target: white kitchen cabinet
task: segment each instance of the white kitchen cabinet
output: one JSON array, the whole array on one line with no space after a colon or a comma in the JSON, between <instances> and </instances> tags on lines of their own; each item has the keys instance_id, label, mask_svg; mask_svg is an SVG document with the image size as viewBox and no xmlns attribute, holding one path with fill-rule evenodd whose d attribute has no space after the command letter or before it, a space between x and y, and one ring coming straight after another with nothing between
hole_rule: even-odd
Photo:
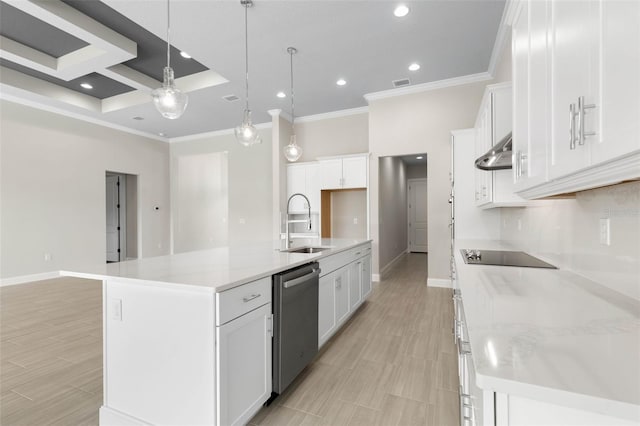
<instances>
[{"instance_id":1,"label":"white kitchen cabinet","mask_svg":"<svg viewBox=\"0 0 640 426\"><path fill-rule=\"evenodd\" d=\"M318 334L319 344L320 348L333 334L336 328L335 293L334 277L337 273L334 271L319 278L319 293L318 310L319 314L318 323L319 330Z\"/></svg>"},{"instance_id":2,"label":"white kitchen cabinet","mask_svg":"<svg viewBox=\"0 0 640 426\"><path fill-rule=\"evenodd\" d=\"M371 258L370 254L362 258L361 269L362 267L362 283L361 287L362 291L362 300L364 301L368 296L371 292L372 288L372 279L371 262Z\"/></svg>"},{"instance_id":3,"label":"white kitchen cabinet","mask_svg":"<svg viewBox=\"0 0 640 426\"><path fill-rule=\"evenodd\" d=\"M515 175L518 193L526 198L538 198L594 188L640 177L640 2L619 0L575 1L523 0L517 3L513 21L514 139Z\"/></svg>"},{"instance_id":4,"label":"white kitchen cabinet","mask_svg":"<svg viewBox=\"0 0 640 426\"><path fill-rule=\"evenodd\" d=\"M483 155L493 146L506 136L512 129L512 114L511 83L501 83L487 86L481 104L476 122L476 157ZM514 206L523 206L527 202L515 194L515 188L512 174L510 170L502 170L488 171L476 169L475 173L476 177L476 206L483 208L488 208Z\"/></svg>"},{"instance_id":5,"label":"white kitchen cabinet","mask_svg":"<svg viewBox=\"0 0 640 426\"><path fill-rule=\"evenodd\" d=\"M321 190L358 188L367 188L368 160L368 155L364 154L340 157L338 158L327 158L319 159L321 182Z\"/></svg>"},{"instance_id":6,"label":"white kitchen cabinet","mask_svg":"<svg viewBox=\"0 0 640 426\"><path fill-rule=\"evenodd\" d=\"M245 425L269 397L272 390L272 378L271 374L272 362L272 326L271 303L268 303L233 320L216 328L217 354L216 363L217 385L216 392L218 412L217 417L217 425Z\"/></svg>"},{"instance_id":7,"label":"white kitchen cabinet","mask_svg":"<svg viewBox=\"0 0 640 426\"><path fill-rule=\"evenodd\" d=\"M362 261L361 259L354 262L349 265L349 271L348 275L349 285L349 305L351 311L355 310L361 304L362 300Z\"/></svg>"},{"instance_id":8,"label":"white kitchen cabinet","mask_svg":"<svg viewBox=\"0 0 640 426\"><path fill-rule=\"evenodd\" d=\"M349 294L349 267L343 267L335 273L333 282L335 289L335 308L336 324L339 325L345 321L350 313Z\"/></svg>"},{"instance_id":9,"label":"white kitchen cabinet","mask_svg":"<svg viewBox=\"0 0 640 426\"><path fill-rule=\"evenodd\" d=\"M548 0L519 3L515 16L512 29L513 57L513 98L518 100L513 103L513 117L514 121L513 136L513 174L516 191L545 182L547 178L547 144L550 139L550 111L548 107L550 99L548 52L549 48L549 32L547 28L547 20L550 9Z\"/></svg>"},{"instance_id":10,"label":"white kitchen cabinet","mask_svg":"<svg viewBox=\"0 0 640 426\"><path fill-rule=\"evenodd\" d=\"M296 193L302 193L309 199L311 212L320 212L320 194L319 165L315 162L310 163L287 164L287 199L292 195ZM294 213L308 213L309 205L303 197L295 197L291 200L289 212Z\"/></svg>"},{"instance_id":11,"label":"white kitchen cabinet","mask_svg":"<svg viewBox=\"0 0 640 426\"><path fill-rule=\"evenodd\" d=\"M366 299L371 292L371 244L366 244L320 259L321 275L319 279L319 295L318 342L320 348L358 308Z\"/></svg>"}]
</instances>

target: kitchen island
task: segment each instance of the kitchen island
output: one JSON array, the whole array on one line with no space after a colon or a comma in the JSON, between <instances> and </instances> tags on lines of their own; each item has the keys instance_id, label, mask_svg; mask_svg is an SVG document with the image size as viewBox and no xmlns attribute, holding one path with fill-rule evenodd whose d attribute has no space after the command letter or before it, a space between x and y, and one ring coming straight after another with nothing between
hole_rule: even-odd
<instances>
[{"instance_id":1,"label":"kitchen island","mask_svg":"<svg viewBox=\"0 0 640 426\"><path fill-rule=\"evenodd\" d=\"M77 271L61 271L62 275L101 280L103 284L104 403L100 410L100 425L189 424L242 424L247 422L271 395L271 338L272 332L271 275L317 260L327 278L344 270L349 281L347 297L363 302L371 288L370 269L362 269L361 265L370 263L370 239L323 239L307 242L312 246L325 248L319 252L306 254L280 251L278 241L220 248L96 266ZM321 328L326 322L326 312L336 310L332 307L320 308ZM360 305L354 304L349 315ZM334 321L333 333L339 321Z\"/></svg>"},{"instance_id":2,"label":"kitchen island","mask_svg":"<svg viewBox=\"0 0 640 426\"><path fill-rule=\"evenodd\" d=\"M454 299L457 310L455 327L460 352L461 376L461 416L468 417L476 425L548 425L553 424L574 425L630 425L640 423L640 301L634 299L566 270L465 264L460 249L509 250L515 249L499 241L456 241L454 253Z\"/></svg>"}]
</instances>

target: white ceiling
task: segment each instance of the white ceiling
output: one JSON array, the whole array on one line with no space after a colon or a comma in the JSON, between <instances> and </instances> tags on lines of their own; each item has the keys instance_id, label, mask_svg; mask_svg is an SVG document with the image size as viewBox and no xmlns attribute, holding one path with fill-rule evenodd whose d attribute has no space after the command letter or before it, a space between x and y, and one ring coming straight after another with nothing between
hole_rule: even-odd
<instances>
[{"instance_id":1,"label":"white ceiling","mask_svg":"<svg viewBox=\"0 0 640 426\"><path fill-rule=\"evenodd\" d=\"M299 49L294 58L296 115L303 116L366 106L365 94L392 89L392 80L409 78L413 85L473 74L487 72L504 6L504 0L431 0L404 2L412 9L404 19L392 16L396 1L322 1L282 1L254 0L254 7L249 9L250 97L254 123L270 122L269 109L290 110L290 98L280 99L275 96L278 91L289 93L289 56L285 50L290 45ZM140 97L139 104L106 112L94 111L64 102L51 93L14 86L3 77L1 89L2 96L9 99L24 99L153 135L161 132L171 138L231 128L241 122L244 105L244 9L238 0L221 1L205 0L172 0L171 44L189 53L202 64L214 71L215 86L190 85L188 111L178 120L163 119L155 110L150 100ZM166 38L166 4L165 0L103 0L106 4L159 37ZM221 98L231 93L240 96L242 100L230 103ZM407 71L411 62L418 62L422 68L415 72ZM334 83L339 78L347 79L347 85L340 87ZM175 56L172 61L185 60ZM141 116L145 120L132 120Z\"/></svg>"}]
</instances>

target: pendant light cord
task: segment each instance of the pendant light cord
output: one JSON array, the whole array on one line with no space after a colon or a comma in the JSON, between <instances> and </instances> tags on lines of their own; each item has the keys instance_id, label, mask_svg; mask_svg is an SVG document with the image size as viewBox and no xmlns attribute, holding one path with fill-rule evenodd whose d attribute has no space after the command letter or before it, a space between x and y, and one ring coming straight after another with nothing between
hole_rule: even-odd
<instances>
[{"instance_id":1,"label":"pendant light cord","mask_svg":"<svg viewBox=\"0 0 640 426\"><path fill-rule=\"evenodd\" d=\"M170 67L170 0L167 0L167 67Z\"/></svg>"},{"instance_id":2,"label":"pendant light cord","mask_svg":"<svg viewBox=\"0 0 640 426\"><path fill-rule=\"evenodd\" d=\"M295 53L295 49L293 48L289 48L290 58L290 64L291 86L291 106L292 126L292 130L294 125L295 119L294 98L294 84L293 63L293 54Z\"/></svg>"},{"instance_id":3,"label":"pendant light cord","mask_svg":"<svg viewBox=\"0 0 640 426\"><path fill-rule=\"evenodd\" d=\"M248 11L249 3L247 2L244 4L245 8L245 87L246 91L245 104L245 109L249 111L249 66L248 43Z\"/></svg>"}]
</instances>

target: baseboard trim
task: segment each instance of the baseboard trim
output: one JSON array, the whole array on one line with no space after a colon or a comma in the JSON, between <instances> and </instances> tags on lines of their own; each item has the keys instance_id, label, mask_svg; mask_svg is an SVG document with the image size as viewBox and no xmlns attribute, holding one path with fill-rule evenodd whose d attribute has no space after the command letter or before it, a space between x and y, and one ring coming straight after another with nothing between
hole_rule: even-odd
<instances>
[{"instance_id":1,"label":"baseboard trim","mask_svg":"<svg viewBox=\"0 0 640 426\"><path fill-rule=\"evenodd\" d=\"M379 284L380 280L380 274L372 274L372 281L374 282L378 282Z\"/></svg>"},{"instance_id":2,"label":"baseboard trim","mask_svg":"<svg viewBox=\"0 0 640 426\"><path fill-rule=\"evenodd\" d=\"M60 271L54 271L50 272L35 274L26 275L0 279L0 287L16 285L30 283L30 282L39 281L57 278L61 276Z\"/></svg>"},{"instance_id":3,"label":"baseboard trim","mask_svg":"<svg viewBox=\"0 0 640 426\"><path fill-rule=\"evenodd\" d=\"M102 426L139 426L150 425L150 423L147 423L111 408L103 405L99 410L99 424Z\"/></svg>"},{"instance_id":4,"label":"baseboard trim","mask_svg":"<svg viewBox=\"0 0 640 426\"><path fill-rule=\"evenodd\" d=\"M430 287L448 288L452 288L451 281L447 279L428 278L427 281L427 286Z\"/></svg>"},{"instance_id":5,"label":"baseboard trim","mask_svg":"<svg viewBox=\"0 0 640 426\"><path fill-rule=\"evenodd\" d=\"M388 270L392 268L394 264L400 260L402 256L409 252L405 249L386 265L380 270L379 278L383 276Z\"/></svg>"}]
</instances>

